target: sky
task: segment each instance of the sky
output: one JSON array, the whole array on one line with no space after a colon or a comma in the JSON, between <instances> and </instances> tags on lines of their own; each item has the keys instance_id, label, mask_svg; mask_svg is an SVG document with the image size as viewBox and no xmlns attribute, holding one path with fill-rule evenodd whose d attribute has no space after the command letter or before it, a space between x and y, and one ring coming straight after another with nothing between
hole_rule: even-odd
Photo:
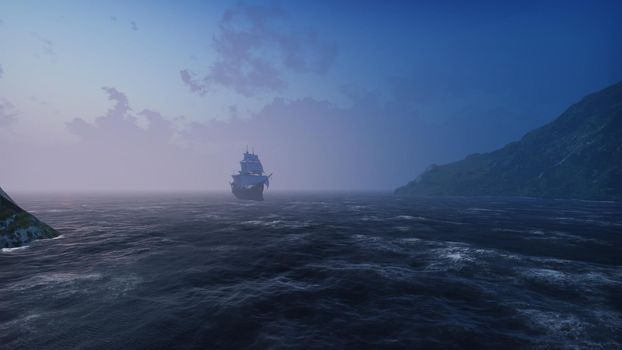
<instances>
[{"instance_id":1,"label":"sky","mask_svg":"<svg viewBox=\"0 0 622 350\"><path fill-rule=\"evenodd\" d=\"M225 190L247 145L258 153L267 171L272 174L271 190L389 191L412 180L429 165L455 161L473 153L491 151L521 137L526 132L551 121L582 96L622 80L622 2L618 1L244 1L0 1L0 184L6 191L184 191Z\"/></svg>"}]
</instances>

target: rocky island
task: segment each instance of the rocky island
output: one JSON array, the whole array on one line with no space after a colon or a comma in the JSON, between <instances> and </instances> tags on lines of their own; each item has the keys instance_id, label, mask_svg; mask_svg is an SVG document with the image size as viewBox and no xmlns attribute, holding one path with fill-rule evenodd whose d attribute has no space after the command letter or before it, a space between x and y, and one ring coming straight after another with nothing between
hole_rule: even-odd
<instances>
[{"instance_id":1,"label":"rocky island","mask_svg":"<svg viewBox=\"0 0 622 350\"><path fill-rule=\"evenodd\" d=\"M500 149L489 153L468 155L465 159L440 166L432 165L413 181L395 190L395 194L433 196L437 195L458 196L516 196L602 200L622 200L622 81L600 91L587 96L569 108L551 123L527 133L520 141L511 143Z\"/></svg>"},{"instance_id":2,"label":"rocky island","mask_svg":"<svg viewBox=\"0 0 622 350\"><path fill-rule=\"evenodd\" d=\"M4 248L17 247L28 243L35 239L52 238L58 236L58 232L21 208L0 188L0 248Z\"/></svg>"}]
</instances>

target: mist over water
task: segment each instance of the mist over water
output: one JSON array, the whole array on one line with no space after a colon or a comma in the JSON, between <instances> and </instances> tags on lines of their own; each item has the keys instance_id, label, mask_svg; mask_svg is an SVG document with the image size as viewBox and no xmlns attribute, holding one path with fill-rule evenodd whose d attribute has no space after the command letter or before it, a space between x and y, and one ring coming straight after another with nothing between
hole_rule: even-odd
<instances>
[{"instance_id":1,"label":"mist over water","mask_svg":"<svg viewBox=\"0 0 622 350\"><path fill-rule=\"evenodd\" d=\"M235 201L230 194L76 195L17 196L21 205L62 233L59 239L39 241L22 248L2 249L0 261L0 348L24 349L207 348L390 348L399 347L450 348L458 346L477 348L619 348L622 344L622 207L619 203L530 199L475 198L407 198L376 194L278 194L267 192L267 202Z\"/></svg>"}]
</instances>

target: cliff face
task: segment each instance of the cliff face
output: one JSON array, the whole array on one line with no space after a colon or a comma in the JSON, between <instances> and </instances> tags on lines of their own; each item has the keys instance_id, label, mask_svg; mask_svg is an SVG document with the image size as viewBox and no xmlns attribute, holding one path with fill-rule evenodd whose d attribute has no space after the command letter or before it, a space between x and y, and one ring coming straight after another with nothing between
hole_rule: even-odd
<instances>
[{"instance_id":1,"label":"cliff face","mask_svg":"<svg viewBox=\"0 0 622 350\"><path fill-rule=\"evenodd\" d=\"M12 199L0 188L0 248L17 247L37 239L58 237L58 232L42 222L16 205Z\"/></svg>"},{"instance_id":2,"label":"cliff face","mask_svg":"<svg viewBox=\"0 0 622 350\"><path fill-rule=\"evenodd\" d=\"M402 195L519 196L605 200L622 200L622 81L603 90L587 96L569 108L553 122L527 133L522 139L490 153L469 155L463 160L439 166L432 165L415 180L394 192Z\"/></svg>"}]
</instances>

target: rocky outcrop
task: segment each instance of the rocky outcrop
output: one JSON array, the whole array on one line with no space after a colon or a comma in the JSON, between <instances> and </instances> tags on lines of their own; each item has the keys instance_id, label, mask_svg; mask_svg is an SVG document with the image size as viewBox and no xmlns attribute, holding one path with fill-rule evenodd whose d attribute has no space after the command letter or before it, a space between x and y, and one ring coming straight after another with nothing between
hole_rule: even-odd
<instances>
[{"instance_id":1,"label":"rocky outcrop","mask_svg":"<svg viewBox=\"0 0 622 350\"><path fill-rule=\"evenodd\" d=\"M51 238L58 236L58 232L21 208L0 188L0 248L4 248L17 247L28 243L36 239Z\"/></svg>"},{"instance_id":2,"label":"rocky outcrop","mask_svg":"<svg viewBox=\"0 0 622 350\"><path fill-rule=\"evenodd\" d=\"M408 195L493 196L518 196L604 200L622 200L622 81L603 90L587 96L569 108L560 116L549 124L528 133L520 140L509 144L503 148L489 153L471 155L460 161L438 166L432 165L416 179L396 190L396 194Z\"/></svg>"}]
</instances>

